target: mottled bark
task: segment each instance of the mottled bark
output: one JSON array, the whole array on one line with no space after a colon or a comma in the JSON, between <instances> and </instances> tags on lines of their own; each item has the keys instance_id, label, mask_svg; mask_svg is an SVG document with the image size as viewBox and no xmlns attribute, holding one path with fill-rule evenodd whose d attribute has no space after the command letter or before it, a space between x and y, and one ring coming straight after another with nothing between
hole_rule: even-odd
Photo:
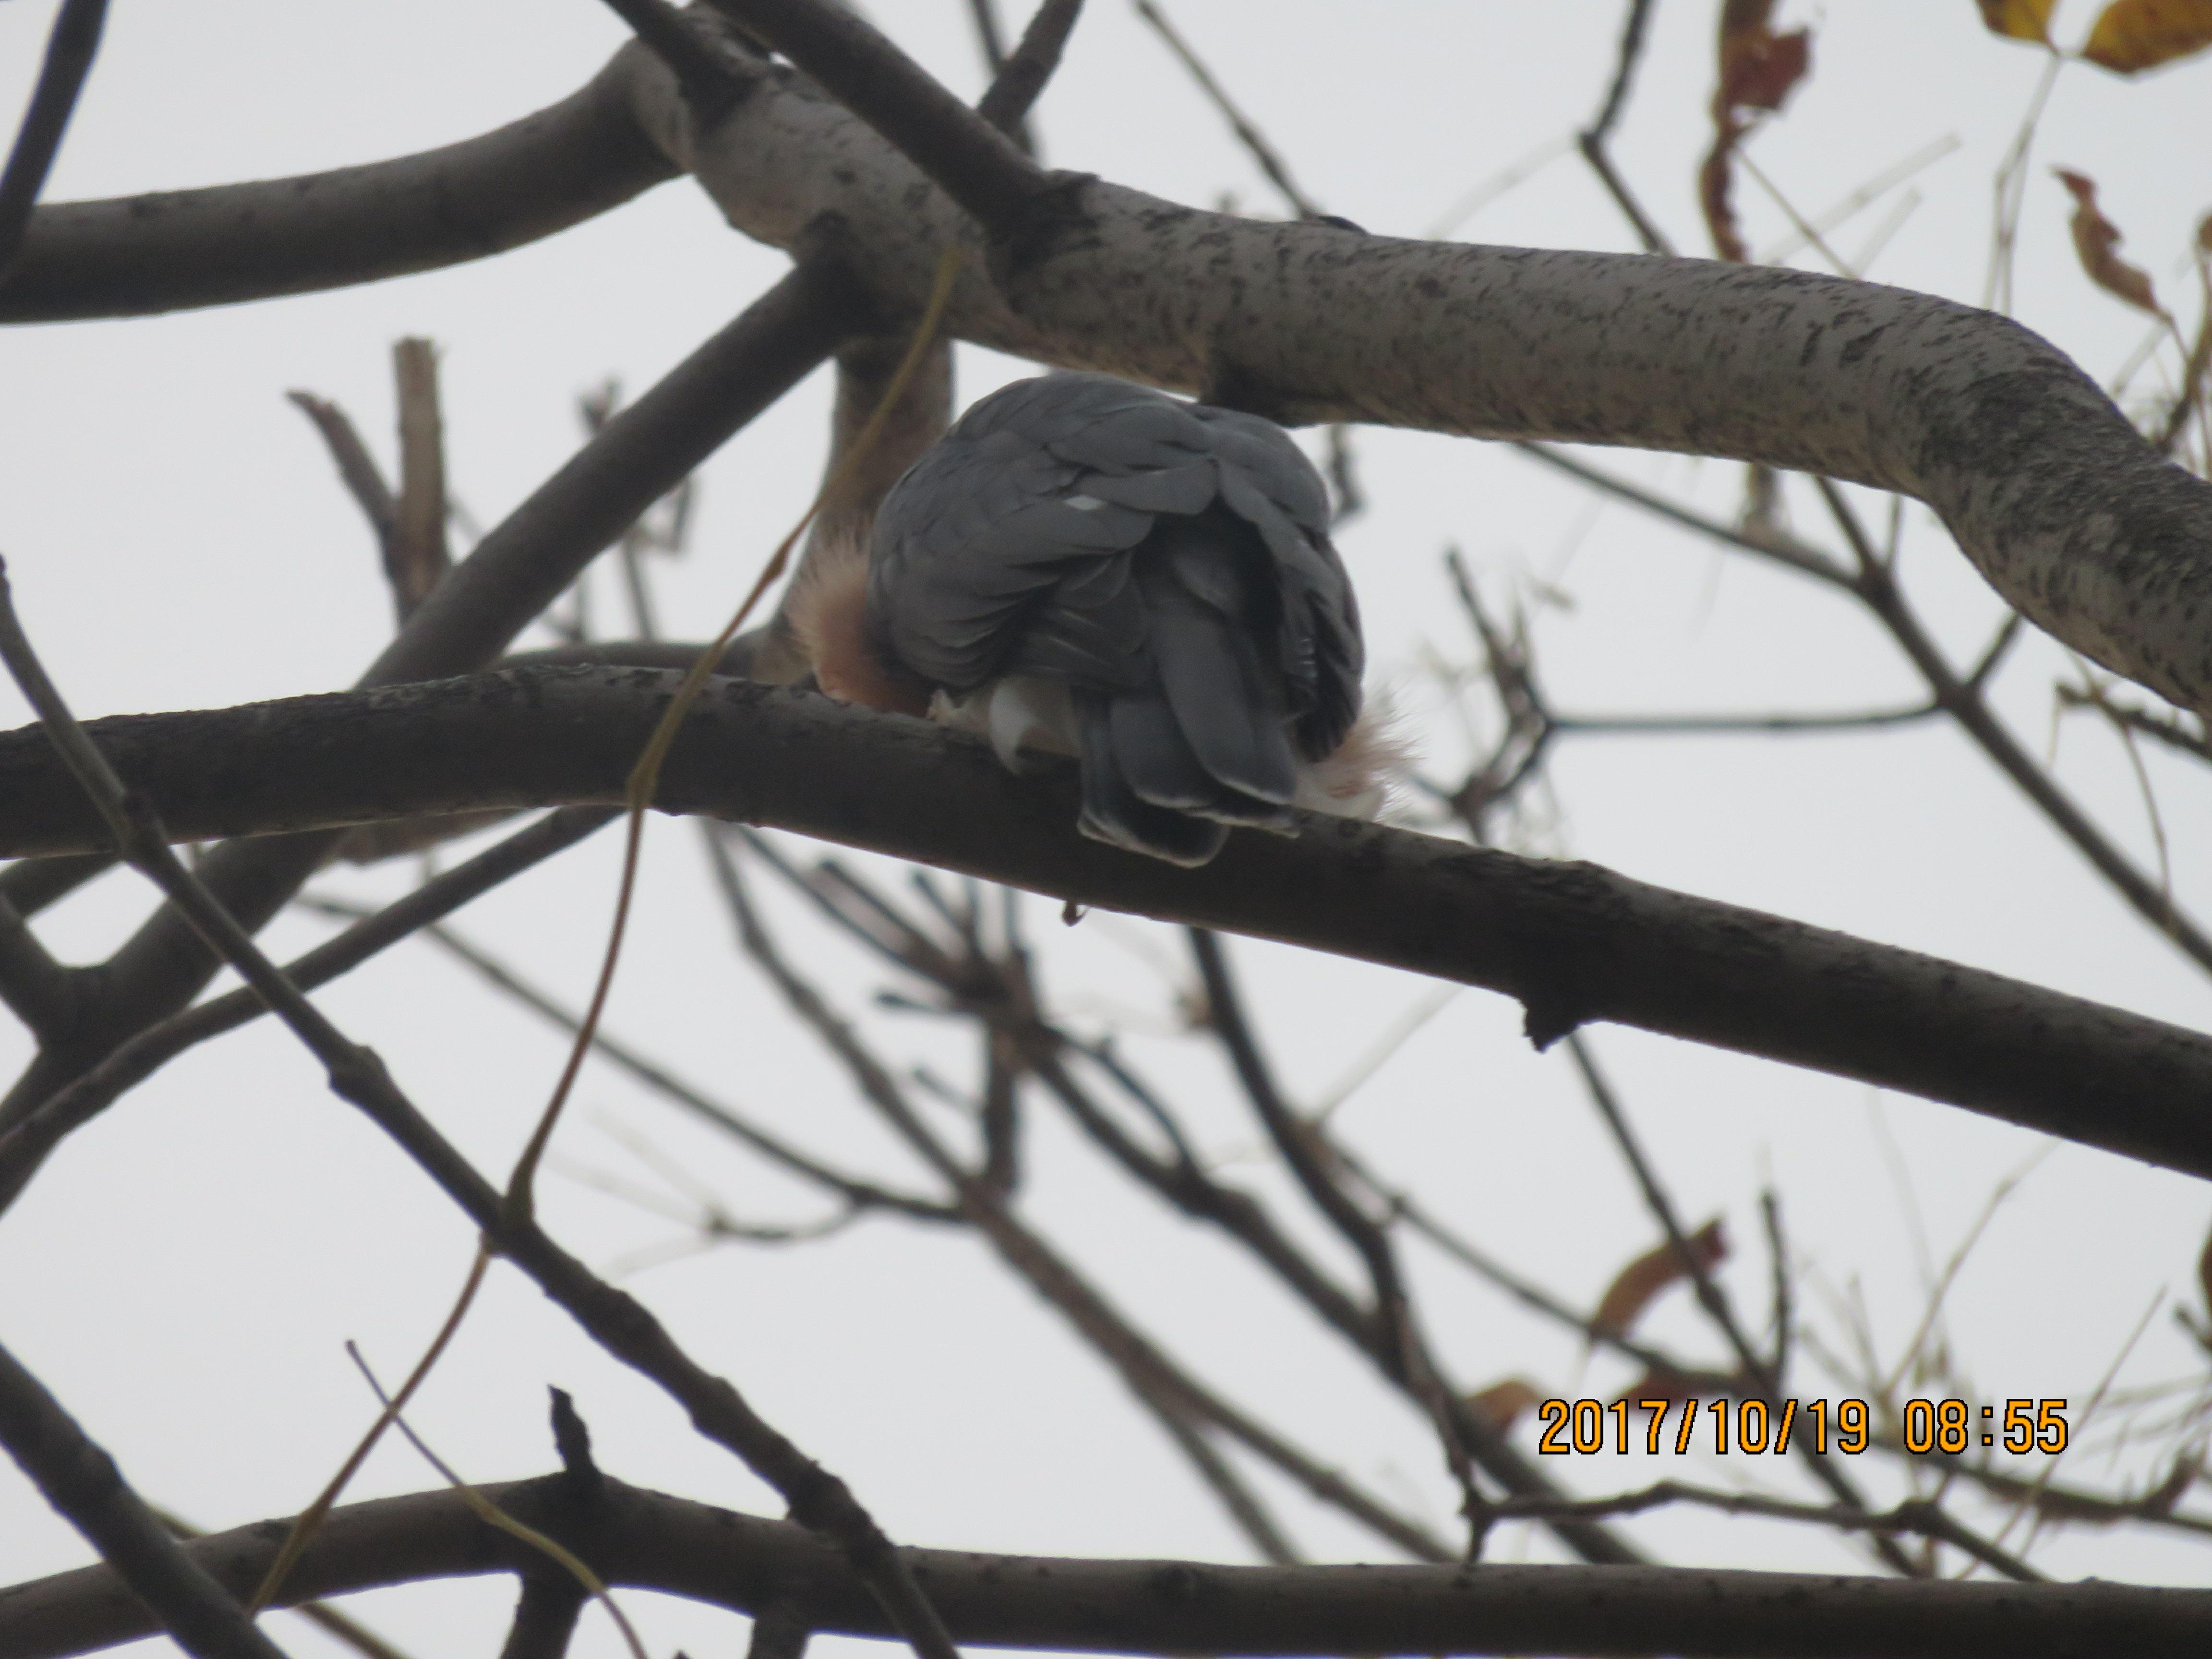
<instances>
[{"instance_id":1,"label":"mottled bark","mask_svg":"<svg viewBox=\"0 0 2212 1659\"><path fill-rule=\"evenodd\" d=\"M947 325L959 337L1049 363L1103 369L1296 422L1361 421L1493 438L1566 440L1729 456L1901 491L1935 507L1993 586L2034 621L2085 654L2191 708L2212 708L2212 487L2160 458L2069 358L2033 332L1996 315L1921 293L1804 272L1650 257L1405 241L1314 223L1266 223L1197 210L1095 179L1055 174L991 238L877 133L792 70L757 65L758 86L712 133L696 135L672 87L649 73L635 77L639 118L747 235L789 247L811 227L834 225L886 315L917 311L948 240L969 251Z\"/></svg>"}]
</instances>

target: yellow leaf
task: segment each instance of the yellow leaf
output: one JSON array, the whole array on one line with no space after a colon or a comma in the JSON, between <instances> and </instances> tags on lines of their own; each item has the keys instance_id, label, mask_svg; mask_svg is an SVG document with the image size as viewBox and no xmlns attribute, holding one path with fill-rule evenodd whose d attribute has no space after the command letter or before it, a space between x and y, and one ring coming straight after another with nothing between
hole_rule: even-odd
<instances>
[{"instance_id":1,"label":"yellow leaf","mask_svg":"<svg viewBox=\"0 0 2212 1659\"><path fill-rule=\"evenodd\" d=\"M2212 0L2112 0L2098 19L2081 53L2087 60L2119 74L2136 74L2212 46Z\"/></svg>"},{"instance_id":2,"label":"yellow leaf","mask_svg":"<svg viewBox=\"0 0 2212 1659\"><path fill-rule=\"evenodd\" d=\"M2057 0L1978 0L1986 27L1998 35L2049 45L2048 24Z\"/></svg>"}]
</instances>

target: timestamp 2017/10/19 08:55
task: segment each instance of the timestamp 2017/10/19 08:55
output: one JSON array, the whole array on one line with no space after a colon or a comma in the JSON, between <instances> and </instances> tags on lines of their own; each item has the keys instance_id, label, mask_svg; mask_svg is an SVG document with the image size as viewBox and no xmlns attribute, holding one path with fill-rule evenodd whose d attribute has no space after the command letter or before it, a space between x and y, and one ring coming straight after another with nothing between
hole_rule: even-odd
<instances>
[{"instance_id":1,"label":"timestamp 2017/10/19 08:55","mask_svg":"<svg viewBox=\"0 0 2212 1659\"><path fill-rule=\"evenodd\" d=\"M1716 1453L1785 1454L1795 1434L1805 1435L1817 1453L1863 1454L1873 1443L1873 1415L1866 1401L1856 1398L1736 1401L1689 1398L1602 1401L1593 1399L1544 1401L1537 1413L1545 1427L1537 1449L1547 1455L1628 1454L1632 1443L1631 1410L1644 1414L1638 1432L1647 1453L1656 1455L1668 1443L1678 1455L1690 1451L1695 1436L1709 1436ZM2013 1399L1975 1409L1964 1401L1914 1399L1905 1401L1899 1413L1897 1444L1911 1455L1962 1455L1977 1445L2019 1454L2063 1452L2068 1438L2065 1399ZM1667 1422L1679 1407L1680 1419L1669 1436Z\"/></svg>"}]
</instances>

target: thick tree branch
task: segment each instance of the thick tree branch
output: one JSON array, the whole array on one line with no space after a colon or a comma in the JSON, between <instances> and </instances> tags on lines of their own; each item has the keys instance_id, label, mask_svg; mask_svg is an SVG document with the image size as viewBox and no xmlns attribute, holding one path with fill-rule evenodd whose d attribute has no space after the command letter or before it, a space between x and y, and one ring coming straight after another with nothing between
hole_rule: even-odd
<instances>
[{"instance_id":1,"label":"thick tree branch","mask_svg":"<svg viewBox=\"0 0 2212 1659\"><path fill-rule=\"evenodd\" d=\"M1496 1654L1762 1656L1762 1659L1954 1659L1961 1653L2002 1652L2011 1659L2066 1659L2093 1651L2144 1659L2197 1659L2212 1625L2212 1591L2106 1583L2021 1585L1713 1570L1529 1565L1235 1567L1164 1561L1085 1561L914 1549L899 1552L963 1643L1075 1651L1239 1656ZM599 1498L579 1504L555 1478L480 1488L499 1507L573 1549L611 1585L659 1590L755 1614L773 1608L805 1628L865 1636L889 1634L880 1610L836 1553L790 1524L740 1515L608 1480ZM441 1490L336 1510L289 1580L284 1597L331 1596L404 1582L520 1570L524 1547L481 1523L455 1494ZM10 1659L56 1659L153 1633L155 1628L110 1570L95 1566L0 1591L0 1653ZM259 1522L192 1544L191 1553L226 1585L251 1588L274 1554L282 1523Z\"/></svg>"},{"instance_id":2,"label":"thick tree branch","mask_svg":"<svg viewBox=\"0 0 2212 1659\"><path fill-rule=\"evenodd\" d=\"M2212 1038L1972 969L1636 882L1587 864L1534 860L1349 820L1310 817L1297 839L1240 833L1212 866L1191 872L1098 845L1076 835L1073 775L1054 766L1030 780L1008 776L984 747L928 726L842 706L808 694L722 681L710 688L668 761L659 802L665 809L778 825L1087 903L1280 939L1504 991L1524 1001L1534 1036L1547 1042L1589 1019L1627 1024L1897 1088L2190 1172L2212 1175ZM88 728L178 836L252 835L442 811L619 802L627 773L673 686L673 676L642 670L544 669L202 712L114 719ZM0 738L0 854L73 852L95 844L102 833L35 732Z\"/></svg>"},{"instance_id":3,"label":"thick tree branch","mask_svg":"<svg viewBox=\"0 0 2212 1659\"><path fill-rule=\"evenodd\" d=\"M641 69L659 69L641 49L629 47L568 99L489 134L416 155L301 177L44 207L33 215L18 264L0 289L0 322L30 322L143 314L331 289L425 270L495 254L549 235L617 206L678 171L640 131L631 112L631 82Z\"/></svg>"},{"instance_id":4,"label":"thick tree branch","mask_svg":"<svg viewBox=\"0 0 2212 1659\"><path fill-rule=\"evenodd\" d=\"M1930 504L2000 593L2069 646L2186 705L2212 704L2212 486L2159 457L2089 378L2047 342L2009 321L1927 295L1810 273L1691 260L1407 242L1316 224L1263 224L1188 209L1112 185L1042 175L857 19L805 0L717 0L719 8L769 32L798 63L904 147L902 154L799 76L776 72L709 135L694 134L671 94L639 114L745 233L787 246L827 212L871 255L867 278L887 312L917 309L946 244L975 251L947 319L957 336L1044 362L1109 370L1298 422L1368 421L1486 437L1572 440L1730 457L1903 491Z\"/></svg>"}]
</instances>

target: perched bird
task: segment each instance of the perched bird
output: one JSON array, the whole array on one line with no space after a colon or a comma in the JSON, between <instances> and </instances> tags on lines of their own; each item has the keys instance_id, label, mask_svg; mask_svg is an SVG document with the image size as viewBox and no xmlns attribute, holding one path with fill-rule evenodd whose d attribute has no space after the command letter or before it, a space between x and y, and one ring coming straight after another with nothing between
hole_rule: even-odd
<instances>
[{"instance_id":1,"label":"perched bird","mask_svg":"<svg viewBox=\"0 0 2212 1659\"><path fill-rule=\"evenodd\" d=\"M1100 374L1057 373L1015 383L979 401L889 490L863 552L856 536L818 549L791 602L791 622L823 691L848 701L921 715L988 736L1010 769L1024 745L1079 757L1083 834L1188 866L1212 858L1234 823L1294 834L1293 806L1366 817L1380 805L1392 755L1361 714L1364 650L1352 587L1329 538L1323 482L1283 429L1252 415L1182 400Z\"/></svg>"}]
</instances>

